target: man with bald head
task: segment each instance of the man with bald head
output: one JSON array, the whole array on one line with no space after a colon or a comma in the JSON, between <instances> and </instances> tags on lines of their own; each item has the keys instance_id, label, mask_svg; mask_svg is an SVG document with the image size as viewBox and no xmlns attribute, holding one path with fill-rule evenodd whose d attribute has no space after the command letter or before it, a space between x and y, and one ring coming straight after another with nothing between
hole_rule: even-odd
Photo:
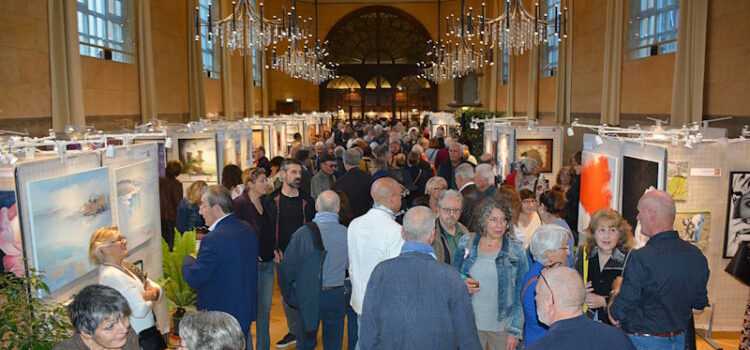
<instances>
[{"instance_id":1,"label":"man with bald head","mask_svg":"<svg viewBox=\"0 0 750 350\"><path fill-rule=\"evenodd\" d=\"M373 182L370 192L374 202L373 207L365 214L353 220L350 224L348 230L348 249L350 265L349 270L352 286L351 306L358 315L362 315L362 307L370 275L375 266L382 261L398 256L404 241L402 237L402 227L395 220L395 215L400 209L405 190L394 178L386 177Z\"/></svg>"},{"instance_id":2,"label":"man with bald head","mask_svg":"<svg viewBox=\"0 0 750 350\"><path fill-rule=\"evenodd\" d=\"M538 320L550 327L548 332L540 339L526 349L530 350L553 349L562 349L597 350L601 349L618 350L630 350L635 349L627 336L620 330L605 324L591 320L583 313L582 309L586 292L580 275L573 269L562 266L558 266L542 271L540 277L541 283L536 283L535 296Z\"/></svg>"},{"instance_id":3,"label":"man with bald head","mask_svg":"<svg viewBox=\"0 0 750 350\"><path fill-rule=\"evenodd\" d=\"M681 239L673 227L676 209L672 197L664 191L652 190L643 195L637 205L638 213L637 218L641 226L641 233L650 238L643 248L633 251L626 262L621 287L614 285L609 315L613 325L619 323L637 349L683 349L685 341L685 333L692 316L692 309L701 310L708 306L707 287L709 271L706 259L698 248Z\"/></svg>"},{"instance_id":4,"label":"man with bald head","mask_svg":"<svg viewBox=\"0 0 750 350\"><path fill-rule=\"evenodd\" d=\"M403 236L405 241L398 257L381 262L373 271L368 284L362 314L360 343L363 349L481 349L472 307L468 291L458 272L448 265L438 261L431 245L437 234L433 215L428 207L418 206L411 209L405 214Z\"/></svg>"},{"instance_id":5,"label":"man with bald head","mask_svg":"<svg viewBox=\"0 0 750 350\"><path fill-rule=\"evenodd\" d=\"M345 273L348 266L347 237L347 228L339 223L340 198L333 190L325 190L318 195L315 204L316 214L312 222L304 225L295 231L280 263L279 284L283 286L284 299L290 305L294 306L295 318L301 321L296 329L297 349L314 349L316 345L318 326L321 321L324 325L322 338L324 349L341 349L343 340L344 318L346 311L346 298L344 286Z\"/></svg>"}]
</instances>

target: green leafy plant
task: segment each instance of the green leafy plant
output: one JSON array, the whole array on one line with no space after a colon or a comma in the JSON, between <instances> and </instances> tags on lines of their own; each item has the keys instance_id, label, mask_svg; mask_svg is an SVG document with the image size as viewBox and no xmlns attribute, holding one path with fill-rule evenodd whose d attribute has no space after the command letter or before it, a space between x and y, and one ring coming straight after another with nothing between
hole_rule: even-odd
<instances>
[{"instance_id":1,"label":"green leafy plant","mask_svg":"<svg viewBox=\"0 0 750 350\"><path fill-rule=\"evenodd\" d=\"M39 292L43 291L45 295L49 295L49 288L43 281L43 273L30 268L28 276L19 277L8 272L0 274L0 347L11 349L51 349L58 343L71 336L75 330L70 322L67 310L64 305L53 302L47 297L42 297Z\"/></svg>"},{"instance_id":2,"label":"green leafy plant","mask_svg":"<svg viewBox=\"0 0 750 350\"><path fill-rule=\"evenodd\" d=\"M455 120L462 124L462 131L461 138L462 142L470 144L471 154L478 158L483 153L484 127L484 123L479 123L479 129L471 129L469 125L472 119L477 120L497 118L505 117L503 112L491 112L483 109L475 108L471 108L466 110L458 109L454 115Z\"/></svg>"},{"instance_id":3,"label":"green leafy plant","mask_svg":"<svg viewBox=\"0 0 750 350\"><path fill-rule=\"evenodd\" d=\"M173 250L171 252L164 238L162 244L163 272L164 277L159 282L163 287L166 296L176 308L173 317L180 319L185 312L185 308L193 306L197 299L196 291L187 284L182 275L181 269L183 260L185 256L196 253L196 230L188 231L181 234L175 230Z\"/></svg>"}]
</instances>

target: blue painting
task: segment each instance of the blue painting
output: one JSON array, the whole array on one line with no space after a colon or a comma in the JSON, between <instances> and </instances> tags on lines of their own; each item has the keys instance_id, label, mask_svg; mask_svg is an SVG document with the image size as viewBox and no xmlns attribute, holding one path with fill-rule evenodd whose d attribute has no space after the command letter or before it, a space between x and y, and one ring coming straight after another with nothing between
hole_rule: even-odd
<instances>
[{"instance_id":1,"label":"blue painting","mask_svg":"<svg viewBox=\"0 0 750 350\"><path fill-rule=\"evenodd\" d=\"M61 288L95 269L88 261L88 249L90 237L97 228L113 225L110 198L109 168L96 168L91 170L34 181L27 183L28 209L31 235L33 246L33 260L35 268L46 273L45 280L51 292Z\"/></svg>"},{"instance_id":2,"label":"blue painting","mask_svg":"<svg viewBox=\"0 0 750 350\"><path fill-rule=\"evenodd\" d=\"M150 160L146 160L123 167L114 170L116 193L117 224L120 231L128 238L128 248L132 249L139 246L150 238L156 235L160 236L159 192L156 169Z\"/></svg>"}]
</instances>

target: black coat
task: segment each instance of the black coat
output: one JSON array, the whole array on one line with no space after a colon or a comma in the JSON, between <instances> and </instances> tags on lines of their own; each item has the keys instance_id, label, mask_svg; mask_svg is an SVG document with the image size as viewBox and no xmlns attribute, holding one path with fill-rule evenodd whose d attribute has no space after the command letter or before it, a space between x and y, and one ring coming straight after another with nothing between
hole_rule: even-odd
<instances>
[{"instance_id":1,"label":"black coat","mask_svg":"<svg viewBox=\"0 0 750 350\"><path fill-rule=\"evenodd\" d=\"M263 168L267 176L270 176L271 170L270 163L267 157L263 156L258 161L256 166L259 168Z\"/></svg>"},{"instance_id":2,"label":"black coat","mask_svg":"<svg viewBox=\"0 0 750 350\"><path fill-rule=\"evenodd\" d=\"M333 188L335 190L340 190L346 193L350 201L352 215L352 219L356 218L364 214L372 207L373 201L370 192L372 181L371 175L366 173L358 168L353 168L349 170L342 176L335 181Z\"/></svg>"}]
</instances>

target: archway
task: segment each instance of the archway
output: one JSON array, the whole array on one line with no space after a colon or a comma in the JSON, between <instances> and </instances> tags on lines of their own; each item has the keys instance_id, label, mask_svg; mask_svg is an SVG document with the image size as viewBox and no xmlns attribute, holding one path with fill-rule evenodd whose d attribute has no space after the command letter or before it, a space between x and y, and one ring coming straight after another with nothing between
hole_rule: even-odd
<instances>
[{"instance_id":1,"label":"archway","mask_svg":"<svg viewBox=\"0 0 750 350\"><path fill-rule=\"evenodd\" d=\"M322 110L335 111L342 109L352 118L361 118L365 113L374 112L399 117L399 107L405 108L410 104L396 102L400 95L397 84L410 76L415 78L419 73L416 63L427 60L429 34L422 24L412 16L398 9L385 6L369 6L351 12L338 21L327 35L329 60L341 64L337 69L339 76L354 80L358 83L359 89L350 89L347 95L327 84L320 87L320 105ZM434 110L437 106L437 87L428 83L426 90L422 92L423 98L411 108ZM353 106L353 101L359 101L359 106ZM359 94L358 98L350 95L354 93ZM407 85L402 84L402 89Z\"/></svg>"}]
</instances>

